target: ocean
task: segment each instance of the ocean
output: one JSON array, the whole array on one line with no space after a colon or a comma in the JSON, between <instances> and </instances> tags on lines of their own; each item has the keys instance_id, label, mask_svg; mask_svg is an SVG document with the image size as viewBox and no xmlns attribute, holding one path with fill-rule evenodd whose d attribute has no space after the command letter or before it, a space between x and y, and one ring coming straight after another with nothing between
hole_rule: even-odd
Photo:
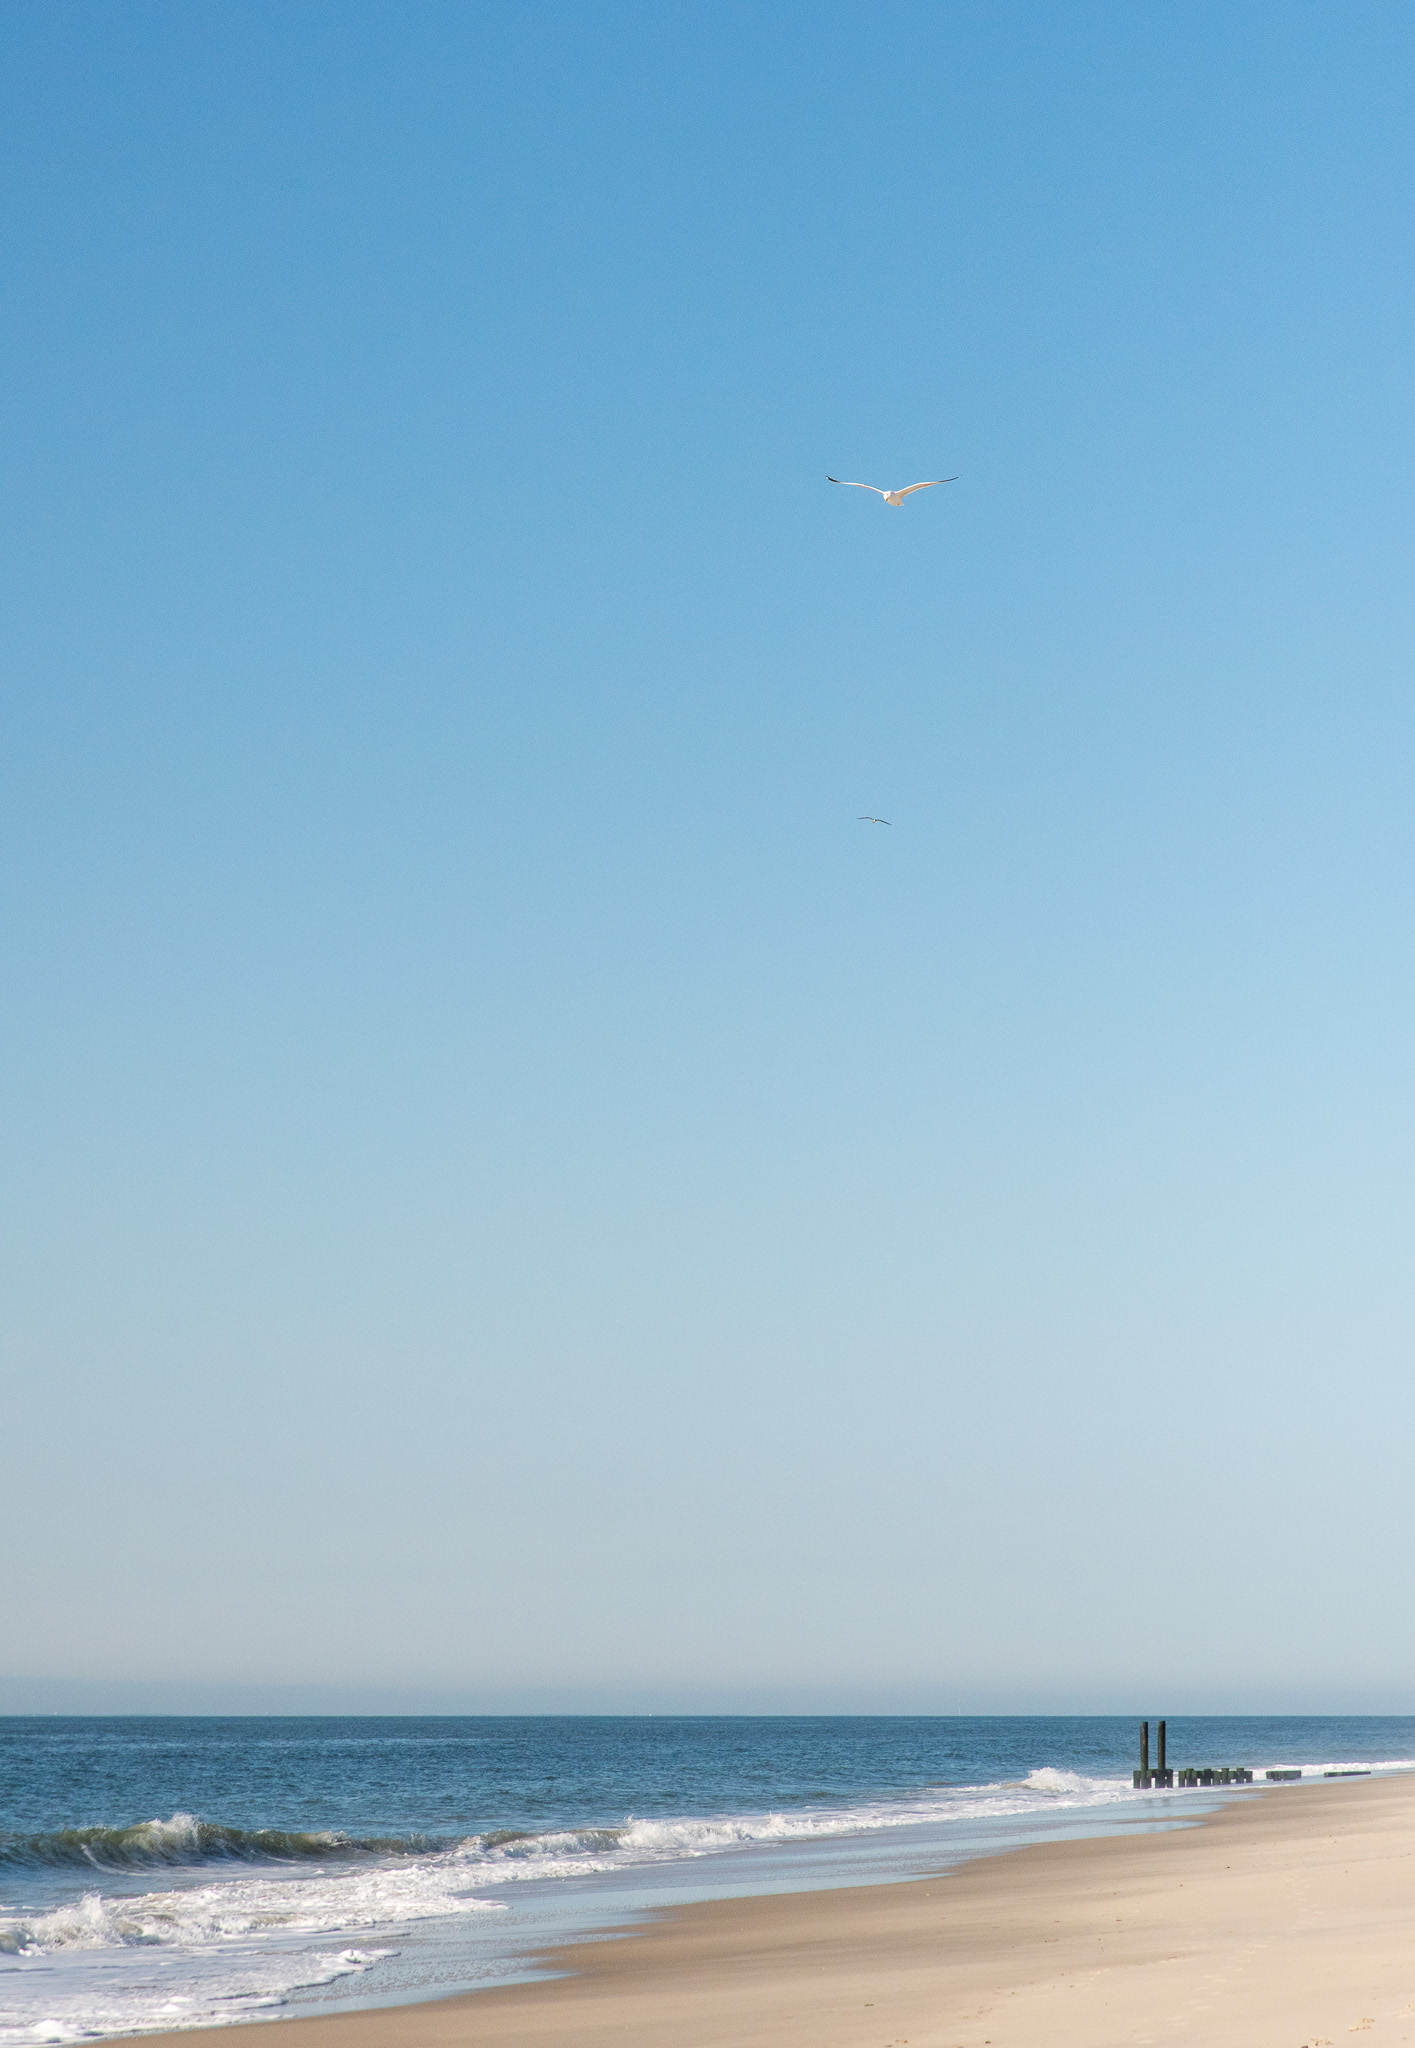
<instances>
[{"instance_id":1,"label":"ocean","mask_svg":"<svg viewBox=\"0 0 1415 2048\"><path fill-rule=\"evenodd\" d=\"M1226 1794L1134 1791L1139 1725L1134 1718L779 1717L75 1718L0 1718L0 2044L56 2043L423 1999L534 1974L536 1951L686 1900L874 1882L919 1875L1010 1846L1127 1826L1176 1827ZM1415 1768L1415 1718L1170 1719L1170 1763L1302 1768L1304 1785L1328 1770Z\"/></svg>"}]
</instances>

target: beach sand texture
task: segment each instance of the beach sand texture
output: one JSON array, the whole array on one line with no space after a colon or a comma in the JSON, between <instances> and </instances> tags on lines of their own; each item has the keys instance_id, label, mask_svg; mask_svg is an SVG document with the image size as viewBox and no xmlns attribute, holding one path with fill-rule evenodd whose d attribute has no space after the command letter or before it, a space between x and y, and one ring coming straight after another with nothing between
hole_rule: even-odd
<instances>
[{"instance_id":1,"label":"beach sand texture","mask_svg":"<svg viewBox=\"0 0 1415 2048\"><path fill-rule=\"evenodd\" d=\"M1369 2036L1370 2048L1415 2040L1415 1777L1277 1789L1247 1796L1191 1830L1030 1847L908 1884L705 1903L669 1913L633 1938L573 1946L554 1959L573 1976L419 2005L262 2024L261 2048L730 2048L1109 2048L1107 2044L1211 2043L1240 2048L1355 2048L1354 2037Z\"/></svg>"}]
</instances>

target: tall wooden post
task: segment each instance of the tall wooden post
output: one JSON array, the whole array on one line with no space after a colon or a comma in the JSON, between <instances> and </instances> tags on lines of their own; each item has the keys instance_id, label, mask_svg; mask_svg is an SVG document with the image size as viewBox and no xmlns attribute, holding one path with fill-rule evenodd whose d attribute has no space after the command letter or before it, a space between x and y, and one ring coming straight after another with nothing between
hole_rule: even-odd
<instances>
[{"instance_id":1,"label":"tall wooden post","mask_svg":"<svg viewBox=\"0 0 1415 2048\"><path fill-rule=\"evenodd\" d=\"M1161 1775L1166 1771L1166 1722L1162 1718L1158 1723L1157 1735L1158 1739L1157 1770Z\"/></svg>"}]
</instances>

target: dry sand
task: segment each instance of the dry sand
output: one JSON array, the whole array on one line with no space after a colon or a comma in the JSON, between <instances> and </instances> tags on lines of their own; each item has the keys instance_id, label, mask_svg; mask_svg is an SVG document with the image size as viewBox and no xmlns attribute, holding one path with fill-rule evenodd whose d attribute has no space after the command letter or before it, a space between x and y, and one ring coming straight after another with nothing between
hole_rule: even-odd
<instances>
[{"instance_id":1,"label":"dry sand","mask_svg":"<svg viewBox=\"0 0 1415 2048\"><path fill-rule=\"evenodd\" d=\"M963 1866L950 1875L901 1884L698 1904L663 1915L632 1939L576 1945L553 1958L573 1976L418 2005L263 2024L258 2048L681 2048L1040 2048L1108 2048L1108 2044L1212 2043L1241 2048L1358 2048L1348 2037L1369 2034L1372 2048L1415 2040L1415 1777L1283 1788L1249 1795L1191 1830L1031 1847Z\"/></svg>"}]
</instances>

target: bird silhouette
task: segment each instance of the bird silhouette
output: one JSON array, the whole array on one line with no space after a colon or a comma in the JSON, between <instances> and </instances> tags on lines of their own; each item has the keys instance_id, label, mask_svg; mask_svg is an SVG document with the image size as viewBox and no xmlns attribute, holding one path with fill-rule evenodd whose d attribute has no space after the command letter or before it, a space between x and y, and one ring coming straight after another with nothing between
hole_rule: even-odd
<instances>
[{"instance_id":1,"label":"bird silhouette","mask_svg":"<svg viewBox=\"0 0 1415 2048\"><path fill-rule=\"evenodd\" d=\"M870 490L881 496L886 504L896 507L901 505L905 497L917 491L959 479L955 476L943 479L930 480L894 490L887 490L880 487L838 479L828 476L826 480L849 487Z\"/></svg>"}]
</instances>

